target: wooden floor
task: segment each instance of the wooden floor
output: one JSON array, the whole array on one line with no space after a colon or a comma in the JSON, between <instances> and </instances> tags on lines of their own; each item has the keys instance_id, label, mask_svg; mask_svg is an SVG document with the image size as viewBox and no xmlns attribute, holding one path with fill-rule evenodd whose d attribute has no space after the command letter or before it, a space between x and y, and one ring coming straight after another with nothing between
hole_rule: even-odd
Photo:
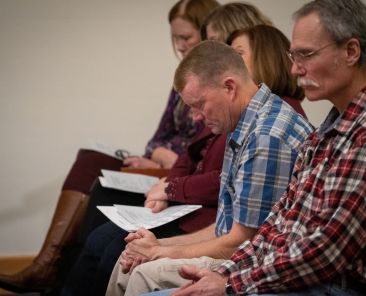
<instances>
[{"instance_id":1,"label":"wooden floor","mask_svg":"<svg viewBox=\"0 0 366 296\"><path fill-rule=\"evenodd\" d=\"M13 274L21 270L27 266L31 263L34 257L32 256L13 256L9 257L0 257L0 273L3 274ZM1 289L0 290L0 294L1 296L6 295L15 295L17 294ZM36 293L29 293L27 294L21 294L23 295L27 295L31 296L36 295L40 295Z\"/></svg>"}]
</instances>

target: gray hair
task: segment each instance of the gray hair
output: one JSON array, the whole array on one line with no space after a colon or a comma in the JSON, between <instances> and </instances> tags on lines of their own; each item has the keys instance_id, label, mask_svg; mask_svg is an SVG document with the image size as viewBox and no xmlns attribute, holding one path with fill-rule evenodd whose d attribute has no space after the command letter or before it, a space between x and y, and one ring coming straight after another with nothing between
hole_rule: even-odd
<instances>
[{"instance_id":1,"label":"gray hair","mask_svg":"<svg viewBox=\"0 0 366 296\"><path fill-rule=\"evenodd\" d=\"M233 49L224 43L209 40L202 42L191 50L180 63L176 70L174 78L174 87L177 92L181 92L186 85L189 76L194 75L198 77L199 83L203 86L218 86L220 80L224 74L229 73L238 77L242 80L245 81L249 79L249 74L241 56Z\"/></svg>"},{"instance_id":2,"label":"gray hair","mask_svg":"<svg viewBox=\"0 0 366 296\"><path fill-rule=\"evenodd\" d=\"M320 21L326 31L331 37L335 43L339 45L352 38L355 38L359 41L361 49L361 54L359 62L360 66L366 66L366 5L359 0L315 0L311 2L304 5L304 6L294 13L293 17L295 21L314 12L319 15Z\"/></svg>"}]
</instances>

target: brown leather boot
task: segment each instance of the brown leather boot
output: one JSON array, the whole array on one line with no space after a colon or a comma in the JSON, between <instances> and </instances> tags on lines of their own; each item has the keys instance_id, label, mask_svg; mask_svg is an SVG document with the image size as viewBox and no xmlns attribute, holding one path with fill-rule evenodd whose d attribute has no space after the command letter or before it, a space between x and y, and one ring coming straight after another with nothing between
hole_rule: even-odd
<instances>
[{"instance_id":1,"label":"brown leather boot","mask_svg":"<svg viewBox=\"0 0 366 296\"><path fill-rule=\"evenodd\" d=\"M67 190L63 190L61 194L50 226L47 235L40 252L33 261L31 265L18 273L11 275L0 275L0 287L9 290L16 292L33 292L42 291L51 286L55 279L58 269L58 264L61 256L61 252L64 247L71 244L75 241L89 201L89 197L82 193L77 191Z\"/></svg>"}]
</instances>

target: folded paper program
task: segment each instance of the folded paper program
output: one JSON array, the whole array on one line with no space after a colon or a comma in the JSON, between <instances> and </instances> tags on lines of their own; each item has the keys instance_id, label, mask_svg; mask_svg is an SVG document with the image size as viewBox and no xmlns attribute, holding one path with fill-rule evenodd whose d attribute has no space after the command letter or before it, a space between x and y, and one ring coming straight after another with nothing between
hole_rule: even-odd
<instances>
[{"instance_id":1,"label":"folded paper program","mask_svg":"<svg viewBox=\"0 0 366 296\"><path fill-rule=\"evenodd\" d=\"M151 229L168 223L172 221L190 213L202 207L201 205L181 205L173 206L169 207L162 211L158 213L152 213L151 209L143 207L130 206L122 205L115 205L113 206L97 206L98 209L114 223L118 226L125 230L130 232L135 231L139 228Z\"/></svg>"},{"instance_id":2,"label":"folded paper program","mask_svg":"<svg viewBox=\"0 0 366 296\"><path fill-rule=\"evenodd\" d=\"M99 177L100 182L103 187L111 188L121 190L143 194L150 190L153 185L159 182L159 178L140 174L127 173L115 171L106 170L102 170L103 177Z\"/></svg>"}]
</instances>

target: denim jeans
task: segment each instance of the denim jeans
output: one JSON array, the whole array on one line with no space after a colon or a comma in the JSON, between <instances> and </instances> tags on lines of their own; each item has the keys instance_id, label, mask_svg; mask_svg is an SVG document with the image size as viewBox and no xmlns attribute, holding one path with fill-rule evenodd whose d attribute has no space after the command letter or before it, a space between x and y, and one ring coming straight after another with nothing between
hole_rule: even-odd
<instances>
[{"instance_id":1,"label":"denim jeans","mask_svg":"<svg viewBox=\"0 0 366 296\"><path fill-rule=\"evenodd\" d=\"M294 292L274 294L260 294L260 296L360 296L365 295L365 292L361 291L356 291L349 289L342 289L336 285L332 284L325 284L312 289L311 289ZM142 296L167 296L176 289L168 289L160 291L153 292L141 295ZM254 296L259 296L258 294L250 294Z\"/></svg>"}]
</instances>

